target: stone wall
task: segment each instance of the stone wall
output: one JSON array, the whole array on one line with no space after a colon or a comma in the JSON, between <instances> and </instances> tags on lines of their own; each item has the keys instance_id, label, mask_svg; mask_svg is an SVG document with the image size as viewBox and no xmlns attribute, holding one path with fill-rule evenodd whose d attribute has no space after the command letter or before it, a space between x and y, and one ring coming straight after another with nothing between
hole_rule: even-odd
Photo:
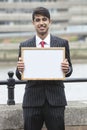
<instances>
[{"instance_id":1,"label":"stone wall","mask_svg":"<svg viewBox=\"0 0 87 130\"><path fill-rule=\"evenodd\" d=\"M66 130L87 130L87 102L85 101L77 102L71 101L73 102L68 102L68 106L66 107L65 116L65 122ZM23 121L22 108L21 104L18 104L14 105L10 105L12 106L4 105L0 105L0 130L23 130ZM46 130L45 126L44 125L42 130Z\"/></svg>"},{"instance_id":2,"label":"stone wall","mask_svg":"<svg viewBox=\"0 0 87 130\"><path fill-rule=\"evenodd\" d=\"M19 43L17 44L1 44L0 42L0 61L5 62L9 61L10 62L17 62L18 56ZM87 42L79 43L81 42L73 42L75 43L72 42L70 43L68 44L70 44L70 48L71 58L73 60L79 60L83 59L83 60L87 61Z\"/></svg>"}]
</instances>

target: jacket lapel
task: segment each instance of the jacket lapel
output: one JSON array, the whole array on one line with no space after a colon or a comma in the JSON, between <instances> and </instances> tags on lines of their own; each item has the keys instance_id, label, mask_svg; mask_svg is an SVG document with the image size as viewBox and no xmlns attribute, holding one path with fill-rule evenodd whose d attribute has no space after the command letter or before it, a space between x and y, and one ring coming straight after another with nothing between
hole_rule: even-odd
<instances>
[{"instance_id":1,"label":"jacket lapel","mask_svg":"<svg viewBox=\"0 0 87 130\"><path fill-rule=\"evenodd\" d=\"M36 47L36 37L34 36L31 40L30 42L29 40L29 45L28 43L29 47Z\"/></svg>"},{"instance_id":2,"label":"jacket lapel","mask_svg":"<svg viewBox=\"0 0 87 130\"><path fill-rule=\"evenodd\" d=\"M59 47L60 45L58 43L58 39L56 40L55 36L51 35L50 38L50 47ZM36 36L34 36L31 40L30 44L28 45L31 47L36 47Z\"/></svg>"},{"instance_id":3,"label":"jacket lapel","mask_svg":"<svg viewBox=\"0 0 87 130\"><path fill-rule=\"evenodd\" d=\"M55 38L52 34L51 36L50 39L51 37L50 42L50 47L58 47L58 40L57 42Z\"/></svg>"}]
</instances>

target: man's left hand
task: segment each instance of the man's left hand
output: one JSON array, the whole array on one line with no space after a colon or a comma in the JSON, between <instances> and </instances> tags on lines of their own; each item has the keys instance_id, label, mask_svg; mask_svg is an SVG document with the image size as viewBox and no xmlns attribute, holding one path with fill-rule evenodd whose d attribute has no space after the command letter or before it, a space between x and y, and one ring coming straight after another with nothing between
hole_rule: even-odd
<instances>
[{"instance_id":1,"label":"man's left hand","mask_svg":"<svg viewBox=\"0 0 87 130\"><path fill-rule=\"evenodd\" d=\"M61 64L62 71L66 74L69 70L69 64L67 59L64 59L64 60Z\"/></svg>"}]
</instances>

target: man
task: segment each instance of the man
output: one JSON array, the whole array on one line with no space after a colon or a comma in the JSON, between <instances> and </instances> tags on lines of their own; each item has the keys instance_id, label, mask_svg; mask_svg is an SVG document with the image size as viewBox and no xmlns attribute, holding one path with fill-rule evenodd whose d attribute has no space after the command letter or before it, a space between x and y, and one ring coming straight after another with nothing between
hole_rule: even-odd
<instances>
[{"instance_id":1,"label":"man","mask_svg":"<svg viewBox=\"0 0 87 130\"><path fill-rule=\"evenodd\" d=\"M64 113L65 107L67 104L64 90L64 86L63 81L59 81L53 80L52 81L48 80L47 81L43 80L39 81L37 80L31 81L33 80L29 80L26 85L24 97L23 102L23 107L24 125L24 130L41 130L44 121L48 130L65 130L64 121ZM41 47L41 41L44 41L45 42L44 47L65 47L65 58L63 62L61 64L61 68L63 72L64 72L66 77L70 76L72 72L72 64L71 64L69 48L68 41L64 39L59 38L50 34L49 29L51 22L49 10L43 7L37 7L33 12L32 17L32 21L34 26L36 30L36 35L32 38L20 44L19 53L19 59L17 64L16 77L17 75L18 79L21 79L21 74L23 73L24 69L24 64L21 57L21 47Z\"/></svg>"}]
</instances>

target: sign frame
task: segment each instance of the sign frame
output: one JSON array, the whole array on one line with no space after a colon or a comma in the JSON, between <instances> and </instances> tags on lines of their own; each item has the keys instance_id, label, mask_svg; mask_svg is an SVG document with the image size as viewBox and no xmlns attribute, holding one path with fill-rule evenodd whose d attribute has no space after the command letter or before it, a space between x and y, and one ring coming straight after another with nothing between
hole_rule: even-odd
<instances>
[{"instance_id":1,"label":"sign frame","mask_svg":"<svg viewBox=\"0 0 87 130\"><path fill-rule=\"evenodd\" d=\"M65 47L59 47L43 48L27 47L22 47L21 50L22 57L24 64L24 72L22 74L22 80L63 80L65 79L65 75L62 70L61 67L61 63L65 58Z\"/></svg>"}]
</instances>

